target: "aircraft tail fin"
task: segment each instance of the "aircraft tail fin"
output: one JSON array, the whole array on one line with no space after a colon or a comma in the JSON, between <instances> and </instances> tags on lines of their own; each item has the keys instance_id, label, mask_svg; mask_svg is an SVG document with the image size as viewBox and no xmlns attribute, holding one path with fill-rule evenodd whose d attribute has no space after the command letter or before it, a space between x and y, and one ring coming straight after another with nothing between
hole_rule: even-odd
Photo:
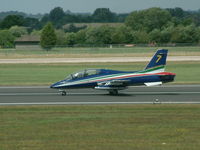
<instances>
[{"instance_id":1,"label":"aircraft tail fin","mask_svg":"<svg viewBox=\"0 0 200 150\"><path fill-rule=\"evenodd\" d=\"M165 67L166 63L167 56L168 52L168 50L164 49L160 49L162 50L158 50L154 55L149 63L146 67L145 70L152 70L152 68L155 72L157 69L157 72L164 72Z\"/></svg>"}]
</instances>

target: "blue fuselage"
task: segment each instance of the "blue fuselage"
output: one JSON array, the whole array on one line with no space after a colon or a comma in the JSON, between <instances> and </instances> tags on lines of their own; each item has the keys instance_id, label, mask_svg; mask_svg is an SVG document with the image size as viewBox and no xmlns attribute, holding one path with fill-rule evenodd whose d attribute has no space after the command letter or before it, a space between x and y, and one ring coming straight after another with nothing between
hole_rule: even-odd
<instances>
[{"instance_id":1,"label":"blue fuselage","mask_svg":"<svg viewBox=\"0 0 200 150\"><path fill-rule=\"evenodd\" d=\"M124 81L124 84L120 86L129 86L140 85L144 85L144 83L155 82L160 82L164 83L173 81L175 76L175 74L167 72L159 73L142 73L135 71L137 72L125 72L121 71L105 70L100 70L100 71L98 74L85 76L77 78L66 79L55 83L52 86L51 84L51 88L63 89L78 88L92 88L96 87L100 83L111 81L116 81L114 80L120 81Z\"/></svg>"}]
</instances>

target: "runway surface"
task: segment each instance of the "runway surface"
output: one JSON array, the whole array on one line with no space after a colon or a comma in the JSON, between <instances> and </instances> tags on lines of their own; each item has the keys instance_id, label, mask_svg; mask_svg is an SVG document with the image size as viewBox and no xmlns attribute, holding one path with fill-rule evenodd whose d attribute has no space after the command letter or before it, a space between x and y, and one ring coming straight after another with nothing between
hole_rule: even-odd
<instances>
[{"instance_id":1,"label":"runway surface","mask_svg":"<svg viewBox=\"0 0 200 150\"><path fill-rule=\"evenodd\" d=\"M109 95L107 91L102 91L91 89L81 89L69 90L67 96L61 96L57 90L51 89L47 87L0 87L0 105L61 105L74 104L72 105L79 104L142 104L165 103L189 103L200 104L200 85L167 85L169 86L147 87L130 87L129 89L121 91L119 95L115 96Z\"/></svg>"}]
</instances>

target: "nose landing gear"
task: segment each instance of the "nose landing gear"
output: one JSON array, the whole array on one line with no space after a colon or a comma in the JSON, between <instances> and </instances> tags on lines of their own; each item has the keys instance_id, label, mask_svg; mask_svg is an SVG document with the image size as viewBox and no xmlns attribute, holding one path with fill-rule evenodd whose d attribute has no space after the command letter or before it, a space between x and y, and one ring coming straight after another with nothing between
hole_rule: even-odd
<instances>
[{"instance_id":1,"label":"nose landing gear","mask_svg":"<svg viewBox=\"0 0 200 150\"><path fill-rule=\"evenodd\" d=\"M66 94L67 94L65 90L59 90L59 92L60 92L62 96L66 96Z\"/></svg>"}]
</instances>

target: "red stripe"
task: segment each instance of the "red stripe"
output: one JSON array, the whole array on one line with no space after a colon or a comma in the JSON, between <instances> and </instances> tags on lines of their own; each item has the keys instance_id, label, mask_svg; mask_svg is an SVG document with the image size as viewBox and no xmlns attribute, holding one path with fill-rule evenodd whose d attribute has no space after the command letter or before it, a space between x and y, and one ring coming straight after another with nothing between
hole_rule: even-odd
<instances>
[{"instance_id":1,"label":"red stripe","mask_svg":"<svg viewBox=\"0 0 200 150\"><path fill-rule=\"evenodd\" d=\"M159 73L156 74L160 75L171 75L175 76L177 74L174 73L166 72L163 72Z\"/></svg>"}]
</instances>

